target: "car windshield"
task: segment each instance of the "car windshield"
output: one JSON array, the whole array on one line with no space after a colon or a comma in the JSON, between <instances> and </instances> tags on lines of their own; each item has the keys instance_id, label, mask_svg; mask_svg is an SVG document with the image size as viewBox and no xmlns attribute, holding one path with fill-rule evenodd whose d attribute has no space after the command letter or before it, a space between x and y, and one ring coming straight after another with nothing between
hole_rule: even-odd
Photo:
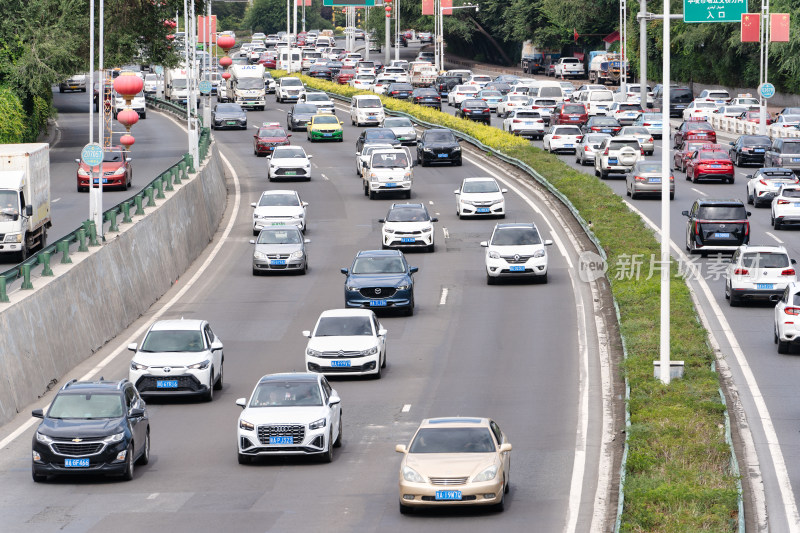
<instances>
[{"instance_id":1,"label":"car windshield","mask_svg":"<svg viewBox=\"0 0 800 533\"><path fill-rule=\"evenodd\" d=\"M496 451L494 441L488 428L478 427L462 427L458 428L422 428L416 435L409 449L409 453L490 453Z\"/></svg>"},{"instance_id":2,"label":"car windshield","mask_svg":"<svg viewBox=\"0 0 800 533\"><path fill-rule=\"evenodd\" d=\"M123 156L121 152L105 151L103 155L103 162L107 163L110 162L119 162L123 160Z\"/></svg>"},{"instance_id":3,"label":"car windshield","mask_svg":"<svg viewBox=\"0 0 800 533\"><path fill-rule=\"evenodd\" d=\"M392 128L394 127L401 128L399 127L408 128L413 128L413 125L410 120L406 118L401 117L399 118L386 118L384 121L384 127Z\"/></svg>"},{"instance_id":4,"label":"car windshield","mask_svg":"<svg viewBox=\"0 0 800 533\"><path fill-rule=\"evenodd\" d=\"M544 99L540 99L536 98L538 99L533 99L532 105L544 107L555 107L558 103L554 100ZM585 113L585 110L577 112L581 114ZM580 109L583 109L582 105Z\"/></svg>"},{"instance_id":5,"label":"car windshield","mask_svg":"<svg viewBox=\"0 0 800 533\"><path fill-rule=\"evenodd\" d=\"M205 349L202 332L198 329L190 330L151 330L145 338L140 348L141 352L200 352Z\"/></svg>"},{"instance_id":6,"label":"car windshield","mask_svg":"<svg viewBox=\"0 0 800 533\"><path fill-rule=\"evenodd\" d=\"M305 159L306 155L303 149L299 147L297 148L292 147L280 150L276 149L272 156L273 159L294 158L301 159Z\"/></svg>"},{"instance_id":7,"label":"car windshield","mask_svg":"<svg viewBox=\"0 0 800 533\"><path fill-rule=\"evenodd\" d=\"M491 244L494 245L504 246L527 245L532 245L541 244L541 239L536 228L532 227L509 227L505 228L500 228L494 232Z\"/></svg>"},{"instance_id":8,"label":"car windshield","mask_svg":"<svg viewBox=\"0 0 800 533\"><path fill-rule=\"evenodd\" d=\"M641 106L637 104L619 104L618 109L618 110L623 111L637 111L641 112L642 110Z\"/></svg>"},{"instance_id":9,"label":"car windshield","mask_svg":"<svg viewBox=\"0 0 800 533\"><path fill-rule=\"evenodd\" d=\"M386 129L381 130L368 130L365 136L365 140L396 140L396 136L392 130Z\"/></svg>"},{"instance_id":10,"label":"car windshield","mask_svg":"<svg viewBox=\"0 0 800 533\"><path fill-rule=\"evenodd\" d=\"M316 106L312 104L298 104L294 106L293 114L316 114L317 110Z\"/></svg>"},{"instance_id":11,"label":"car windshield","mask_svg":"<svg viewBox=\"0 0 800 533\"><path fill-rule=\"evenodd\" d=\"M259 244L298 244L302 243L302 239L299 230L285 229L264 229L259 234L257 242Z\"/></svg>"},{"instance_id":12,"label":"car windshield","mask_svg":"<svg viewBox=\"0 0 800 533\"><path fill-rule=\"evenodd\" d=\"M711 160L728 159L728 155L724 152L718 151L702 151L699 155L699 160Z\"/></svg>"},{"instance_id":13,"label":"car windshield","mask_svg":"<svg viewBox=\"0 0 800 533\"><path fill-rule=\"evenodd\" d=\"M258 206L299 206L300 202L297 195L288 193L284 194L280 193L276 194L265 194L261 196Z\"/></svg>"},{"instance_id":14,"label":"car windshield","mask_svg":"<svg viewBox=\"0 0 800 533\"><path fill-rule=\"evenodd\" d=\"M742 266L750 268L781 268L788 267L790 263L788 255L784 253L762 252L753 252L751 253L744 253L742 256Z\"/></svg>"},{"instance_id":15,"label":"car windshield","mask_svg":"<svg viewBox=\"0 0 800 533\"><path fill-rule=\"evenodd\" d=\"M374 98L369 98L365 99L360 99L358 105L359 108L381 108L382 106L380 99Z\"/></svg>"},{"instance_id":16,"label":"car windshield","mask_svg":"<svg viewBox=\"0 0 800 533\"><path fill-rule=\"evenodd\" d=\"M238 113L242 112L242 108L237 104L218 104L216 107L216 112L221 113L219 112L226 113Z\"/></svg>"},{"instance_id":17,"label":"car windshield","mask_svg":"<svg viewBox=\"0 0 800 533\"><path fill-rule=\"evenodd\" d=\"M702 206L698 209L697 218L709 220L745 220L747 217L746 208L742 205L710 205L708 206Z\"/></svg>"},{"instance_id":18,"label":"car windshield","mask_svg":"<svg viewBox=\"0 0 800 533\"><path fill-rule=\"evenodd\" d=\"M650 173L659 173L663 170L660 162L638 162L635 172Z\"/></svg>"},{"instance_id":19,"label":"car windshield","mask_svg":"<svg viewBox=\"0 0 800 533\"><path fill-rule=\"evenodd\" d=\"M645 121L656 122L661 122L662 117L660 114L650 113L643 113L641 116L641 120Z\"/></svg>"},{"instance_id":20,"label":"car windshield","mask_svg":"<svg viewBox=\"0 0 800 533\"><path fill-rule=\"evenodd\" d=\"M329 124L340 125L338 120L335 116L324 115L318 116L313 117L313 125L325 124Z\"/></svg>"},{"instance_id":21,"label":"car windshield","mask_svg":"<svg viewBox=\"0 0 800 533\"><path fill-rule=\"evenodd\" d=\"M516 102L528 101L528 98L526 95L507 95L506 99L508 100L506 101Z\"/></svg>"},{"instance_id":22,"label":"car windshield","mask_svg":"<svg viewBox=\"0 0 800 533\"><path fill-rule=\"evenodd\" d=\"M619 124L616 119L608 117L595 117L592 121L592 126L618 126Z\"/></svg>"},{"instance_id":23,"label":"car windshield","mask_svg":"<svg viewBox=\"0 0 800 533\"><path fill-rule=\"evenodd\" d=\"M560 86L558 87L547 86L545 87L541 87L538 92L538 96L557 97L561 97L563 94L562 90Z\"/></svg>"},{"instance_id":24,"label":"car windshield","mask_svg":"<svg viewBox=\"0 0 800 533\"><path fill-rule=\"evenodd\" d=\"M554 128L552 134L555 135L573 135L578 136L582 135L582 134L579 128L574 126L569 126L567 127L560 127Z\"/></svg>"},{"instance_id":25,"label":"car windshield","mask_svg":"<svg viewBox=\"0 0 800 533\"><path fill-rule=\"evenodd\" d=\"M352 274L373 274L396 273L404 273L406 270L403 260L399 257L358 257L354 263L352 269Z\"/></svg>"},{"instance_id":26,"label":"car windshield","mask_svg":"<svg viewBox=\"0 0 800 533\"><path fill-rule=\"evenodd\" d=\"M695 102L695 108L707 108L709 109L716 108L715 104L710 102Z\"/></svg>"},{"instance_id":27,"label":"car windshield","mask_svg":"<svg viewBox=\"0 0 800 533\"><path fill-rule=\"evenodd\" d=\"M371 164L372 168L405 168L411 165L404 152L393 152L391 153L381 153L373 154Z\"/></svg>"},{"instance_id":28,"label":"car windshield","mask_svg":"<svg viewBox=\"0 0 800 533\"><path fill-rule=\"evenodd\" d=\"M176 89L185 89L187 86L187 80L184 78L179 78L177 79L172 79L171 82L173 88Z\"/></svg>"},{"instance_id":29,"label":"car windshield","mask_svg":"<svg viewBox=\"0 0 800 533\"><path fill-rule=\"evenodd\" d=\"M455 138L451 132L447 131L428 131L424 137L425 141L432 142L448 142L452 143L456 142Z\"/></svg>"},{"instance_id":30,"label":"car windshield","mask_svg":"<svg viewBox=\"0 0 800 533\"><path fill-rule=\"evenodd\" d=\"M498 97L502 96L501 92L499 91L481 91L480 96L485 97Z\"/></svg>"},{"instance_id":31,"label":"car windshield","mask_svg":"<svg viewBox=\"0 0 800 533\"><path fill-rule=\"evenodd\" d=\"M787 154L800 154L800 142L792 142L784 141L783 146L781 152Z\"/></svg>"},{"instance_id":32,"label":"car windshield","mask_svg":"<svg viewBox=\"0 0 800 533\"><path fill-rule=\"evenodd\" d=\"M756 145L767 145L771 144L771 139L766 136L755 136L751 137L744 137L742 140L742 144L747 146Z\"/></svg>"},{"instance_id":33,"label":"car windshield","mask_svg":"<svg viewBox=\"0 0 800 533\"><path fill-rule=\"evenodd\" d=\"M97 419L118 418L123 416L124 410L122 399L119 393L108 394L100 393L68 393L57 395L50 407L47 414L48 418L65 419Z\"/></svg>"},{"instance_id":34,"label":"car windshield","mask_svg":"<svg viewBox=\"0 0 800 533\"><path fill-rule=\"evenodd\" d=\"M310 93L306 95L305 99L308 101L322 101L326 102L330 101L329 97L327 95L319 93Z\"/></svg>"},{"instance_id":35,"label":"car windshield","mask_svg":"<svg viewBox=\"0 0 800 533\"><path fill-rule=\"evenodd\" d=\"M158 81L158 75L156 74L147 74L145 77L145 81Z\"/></svg>"},{"instance_id":36,"label":"car windshield","mask_svg":"<svg viewBox=\"0 0 800 533\"><path fill-rule=\"evenodd\" d=\"M263 89L263 77L246 77L242 78L238 78L237 84L237 88L246 90L259 89Z\"/></svg>"},{"instance_id":37,"label":"car windshield","mask_svg":"<svg viewBox=\"0 0 800 533\"><path fill-rule=\"evenodd\" d=\"M637 151L640 150L640 143L636 140L618 140L614 139L608 145L609 150L620 150L626 147L630 147Z\"/></svg>"},{"instance_id":38,"label":"car windshield","mask_svg":"<svg viewBox=\"0 0 800 533\"><path fill-rule=\"evenodd\" d=\"M704 143L689 143L686 145L686 149L685 151L689 153L693 153L694 151L699 150L704 146Z\"/></svg>"},{"instance_id":39,"label":"car windshield","mask_svg":"<svg viewBox=\"0 0 800 533\"><path fill-rule=\"evenodd\" d=\"M800 189L783 189L781 192L781 196L793 198L800 198Z\"/></svg>"},{"instance_id":40,"label":"car windshield","mask_svg":"<svg viewBox=\"0 0 800 533\"><path fill-rule=\"evenodd\" d=\"M541 116L538 112L530 111L517 111L514 116L514 118L540 118Z\"/></svg>"},{"instance_id":41,"label":"car windshield","mask_svg":"<svg viewBox=\"0 0 800 533\"><path fill-rule=\"evenodd\" d=\"M463 182L462 193L482 193L499 192L500 190L497 184L494 180L476 180Z\"/></svg>"},{"instance_id":42,"label":"car windshield","mask_svg":"<svg viewBox=\"0 0 800 533\"><path fill-rule=\"evenodd\" d=\"M373 336L370 317L366 316L341 316L337 317L321 317L314 332L314 337L337 336Z\"/></svg>"},{"instance_id":43,"label":"car windshield","mask_svg":"<svg viewBox=\"0 0 800 533\"><path fill-rule=\"evenodd\" d=\"M622 135L650 135L647 129L643 127L625 127L621 132Z\"/></svg>"},{"instance_id":44,"label":"car windshield","mask_svg":"<svg viewBox=\"0 0 800 533\"><path fill-rule=\"evenodd\" d=\"M738 115L746 112L748 110L747 109L743 107L730 106L724 108L724 113L734 113Z\"/></svg>"},{"instance_id":45,"label":"car windshield","mask_svg":"<svg viewBox=\"0 0 800 533\"><path fill-rule=\"evenodd\" d=\"M301 406L322 406L322 398L316 381L298 381L292 380L284 381L272 380L258 385L252 396L249 407L278 407Z\"/></svg>"},{"instance_id":46,"label":"car windshield","mask_svg":"<svg viewBox=\"0 0 800 533\"><path fill-rule=\"evenodd\" d=\"M303 86L302 81L296 78L282 78L281 80L281 84L282 86L293 87L301 87Z\"/></svg>"},{"instance_id":47,"label":"car windshield","mask_svg":"<svg viewBox=\"0 0 800 533\"><path fill-rule=\"evenodd\" d=\"M465 107L488 107L488 104L482 100L474 99L466 99L462 104L462 108Z\"/></svg>"},{"instance_id":48,"label":"car windshield","mask_svg":"<svg viewBox=\"0 0 800 533\"><path fill-rule=\"evenodd\" d=\"M263 128L258 130L258 137L277 138L282 138L287 136L285 130L278 128Z\"/></svg>"},{"instance_id":49,"label":"car windshield","mask_svg":"<svg viewBox=\"0 0 800 533\"><path fill-rule=\"evenodd\" d=\"M386 219L387 222L421 222L431 220L427 212L424 208L416 207L394 207L389 212Z\"/></svg>"}]
</instances>

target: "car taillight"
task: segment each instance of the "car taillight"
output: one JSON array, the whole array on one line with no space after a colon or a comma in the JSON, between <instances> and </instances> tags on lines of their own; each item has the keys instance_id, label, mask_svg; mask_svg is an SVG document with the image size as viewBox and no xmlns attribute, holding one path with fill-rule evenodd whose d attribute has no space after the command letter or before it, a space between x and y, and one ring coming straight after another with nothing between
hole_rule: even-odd
<instances>
[{"instance_id":1,"label":"car taillight","mask_svg":"<svg viewBox=\"0 0 800 533\"><path fill-rule=\"evenodd\" d=\"M737 275L748 275L749 273L748 269L742 268L738 268L734 270L734 274Z\"/></svg>"},{"instance_id":2,"label":"car taillight","mask_svg":"<svg viewBox=\"0 0 800 533\"><path fill-rule=\"evenodd\" d=\"M606 156L609 155L609 148L606 148L603 154L604 155Z\"/></svg>"},{"instance_id":3,"label":"car taillight","mask_svg":"<svg viewBox=\"0 0 800 533\"><path fill-rule=\"evenodd\" d=\"M514 119L513 118L512 123L521 123L524 122L518 119Z\"/></svg>"},{"instance_id":4,"label":"car taillight","mask_svg":"<svg viewBox=\"0 0 800 533\"><path fill-rule=\"evenodd\" d=\"M793 276L796 274L795 269L791 268L790 268L782 271L781 274L783 276Z\"/></svg>"},{"instance_id":5,"label":"car taillight","mask_svg":"<svg viewBox=\"0 0 800 533\"><path fill-rule=\"evenodd\" d=\"M748 220L746 223L745 221L745 234L746 236L749 235L749 231L750 225Z\"/></svg>"},{"instance_id":6,"label":"car taillight","mask_svg":"<svg viewBox=\"0 0 800 533\"><path fill-rule=\"evenodd\" d=\"M653 124L649 123L645 123L647 122L643 123L643 126L648 127L646 126L650 126Z\"/></svg>"},{"instance_id":7,"label":"car taillight","mask_svg":"<svg viewBox=\"0 0 800 533\"><path fill-rule=\"evenodd\" d=\"M589 152L592 151L591 147L589 146L585 146L584 149L585 152Z\"/></svg>"},{"instance_id":8,"label":"car taillight","mask_svg":"<svg viewBox=\"0 0 800 533\"><path fill-rule=\"evenodd\" d=\"M699 235L700 233L700 225L698 221L695 221L695 225L694 230L696 235Z\"/></svg>"},{"instance_id":9,"label":"car taillight","mask_svg":"<svg viewBox=\"0 0 800 533\"><path fill-rule=\"evenodd\" d=\"M785 205L790 203L792 203L786 200L779 200L776 202L780 205Z\"/></svg>"},{"instance_id":10,"label":"car taillight","mask_svg":"<svg viewBox=\"0 0 800 533\"><path fill-rule=\"evenodd\" d=\"M800 308L796 307L787 307L784 309L784 313L788 315L792 315L795 316L800 315Z\"/></svg>"},{"instance_id":11,"label":"car taillight","mask_svg":"<svg viewBox=\"0 0 800 533\"><path fill-rule=\"evenodd\" d=\"M562 137L558 135L554 135L553 134L552 139L559 139Z\"/></svg>"},{"instance_id":12,"label":"car taillight","mask_svg":"<svg viewBox=\"0 0 800 533\"><path fill-rule=\"evenodd\" d=\"M646 179L644 177L640 176L634 176L634 179L637 181L646 181Z\"/></svg>"},{"instance_id":13,"label":"car taillight","mask_svg":"<svg viewBox=\"0 0 800 533\"><path fill-rule=\"evenodd\" d=\"M764 179L759 179L759 183L761 183L761 184L766 186L768 185L765 181Z\"/></svg>"},{"instance_id":14,"label":"car taillight","mask_svg":"<svg viewBox=\"0 0 800 533\"><path fill-rule=\"evenodd\" d=\"M399 94L399 91L393 91L389 94L396 95L394 94Z\"/></svg>"},{"instance_id":15,"label":"car taillight","mask_svg":"<svg viewBox=\"0 0 800 533\"><path fill-rule=\"evenodd\" d=\"M645 155L645 153L643 149L643 148L640 147L640 151L641 155Z\"/></svg>"},{"instance_id":16,"label":"car taillight","mask_svg":"<svg viewBox=\"0 0 800 533\"><path fill-rule=\"evenodd\" d=\"M653 137L650 137L648 140L649 143L653 143L654 141Z\"/></svg>"}]
</instances>

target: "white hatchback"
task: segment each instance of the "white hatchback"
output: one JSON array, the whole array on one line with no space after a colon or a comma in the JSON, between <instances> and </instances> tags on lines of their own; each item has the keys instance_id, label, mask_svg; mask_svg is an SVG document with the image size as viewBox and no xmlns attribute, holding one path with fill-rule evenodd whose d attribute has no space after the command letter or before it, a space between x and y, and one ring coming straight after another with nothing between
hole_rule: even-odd
<instances>
[{"instance_id":1,"label":"white hatchback","mask_svg":"<svg viewBox=\"0 0 800 533\"><path fill-rule=\"evenodd\" d=\"M779 190L776 196L772 199L771 210L771 224L773 228L777 230L782 228L784 224L796 224L800 223L800 186L782 186Z\"/></svg>"},{"instance_id":2,"label":"white hatchback","mask_svg":"<svg viewBox=\"0 0 800 533\"><path fill-rule=\"evenodd\" d=\"M303 179L307 181L311 181L310 160L313 156L307 154L302 146L292 145L276 146L269 158L268 169L268 180L272 181L276 179Z\"/></svg>"},{"instance_id":3,"label":"white hatchback","mask_svg":"<svg viewBox=\"0 0 800 533\"><path fill-rule=\"evenodd\" d=\"M776 298L782 294L790 282L796 281L795 260L790 258L786 249L782 246L759 246L743 245L736 249L726 270L726 277L725 296L731 306L737 306L744 300L768 300Z\"/></svg>"},{"instance_id":4,"label":"white hatchback","mask_svg":"<svg viewBox=\"0 0 800 533\"><path fill-rule=\"evenodd\" d=\"M252 218L254 235L258 235L262 228L272 226L297 226L301 231L305 231L306 225L306 209L308 203L300 200L299 194L293 190L272 190L263 192L258 202L250 203L254 209Z\"/></svg>"},{"instance_id":5,"label":"white hatchback","mask_svg":"<svg viewBox=\"0 0 800 533\"><path fill-rule=\"evenodd\" d=\"M456 212L460 219L466 216L494 216L505 217L505 204L504 195L509 190L500 188L496 180L490 177L472 177L464 179L460 188L455 190L456 200Z\"/></svg>"},{"instance_id":6,"label":"white hatchback","mask_svg":"<svg viewBox=\"0 0 800 533\"><path fill-rule=\"evenodd\" d=\"M303 335L309 338L305 352L305 364L308 371L329 375L370 375L379 380L386 365L386 337L387 333L371 309L339 309L325 311L320 316L313 331L303 331Z\"/></svg>"},{"instance_id":7,"label":"white hatchback","mask_svg":"<svg viewBox=\"0 0 800 533\"><path fill-rule=\"evenodd\" d=\"M545 247L553 244L553 240L542 240L535 223L514 223L512 224L497 224L489 241L481 241L481 246L487 248L485 258L487 284L495 284L499 278L527 278L546 283L548 278L548 255Z\"/></svg>"},{"instance_id":8,"label":"white hatchback","mask_svg":"<svg viewBox=\"0 0 800 533\"><path fill-rule=\"evenodd\" d=\"M549 128L545 133L543 139L543 148L547 151L554 153L561 151L568 151L576 154L577 147L583 136L579 127L567 125L556 125Z\"/></svg>"}]
</instances>

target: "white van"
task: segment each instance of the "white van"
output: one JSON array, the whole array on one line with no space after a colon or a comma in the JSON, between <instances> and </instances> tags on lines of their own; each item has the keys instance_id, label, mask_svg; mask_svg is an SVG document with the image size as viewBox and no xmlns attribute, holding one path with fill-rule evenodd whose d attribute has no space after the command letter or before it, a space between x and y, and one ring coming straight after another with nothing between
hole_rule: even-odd
<instances>
[{"instance_id":1,"label":"white van","mask_svg":"<svg viewBox=\"0 0 800 533\"><path fill-rule=\"evenodd\" d=\"M318 36L315 43L315 48L320 49L320 48L329 47L333 46L332 38L324 36Z\"/></svg>"},{"instance_id":2,"label":"white van","mask_svg":"<svg viewBox=\"0 0 800 533\"><path fill-rule=\"evenodd\" d=\"M565 97L560 83L556 81L539 81L528 93L529 96L537 98L546 98L555 100L559 103L563 103Z\"/></svg>"},{"instance_id":3,"label":"white van","mask_svg":"<svg viewBox=\"0 0 800 533\"><path fill-rule=\"evenodd\" d=\"M357 95L352 97L350 110L351 122L353 125L360 126L363 124L373 124L377 125L381 123L385 116L383 106L380 98L376 95Z\"/></svg>"},{"instance_id":4,"label":"white van","mask_svg":"<svg viewBox=\"0 0 800 533\"><path fill-rule=\"evenodd\" d=\"M608 110L614 101L613 91L605 89L600 90L590 90L582 91L577 101L584 104L587 110L588 116L603 115L608 115Z\"/></svg>"},{"instance_id":5,"label":"white van","mask_svg":"<svg viewBox=\"0 0 800 533\"><path fill-rule=\"evenodd\" d=\"M278 61L276 66L278 70L284 70L290 73L297 72L301 72L302 68L302 54L300 48L279 48L278 53Z\"/></svg>"}]
</instances>

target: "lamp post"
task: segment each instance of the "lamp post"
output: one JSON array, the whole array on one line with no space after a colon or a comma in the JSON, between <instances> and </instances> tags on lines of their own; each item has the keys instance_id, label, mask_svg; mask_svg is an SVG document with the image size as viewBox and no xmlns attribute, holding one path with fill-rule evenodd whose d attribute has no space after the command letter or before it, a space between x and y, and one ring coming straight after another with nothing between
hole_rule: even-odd
<instances>
[{"instance_id":1,"label":"lamp post","mask_svg":"<svg viewBox=\"0 0 800 533\"><path fill-rule=\"evenodd\" d=\"M436 13L438 13L439 25L439 32L435 39L438 46L435 46L435 64L437 69L444 69L444 52L443 29L443 11L446 9L450 10L461 9L475 9L476 13L479 12L479 5L474 5L470 4L468 5L447 7L448 6L442 6L440 0L436 0L438 7Z\"/></svg>"}]
</instances>

